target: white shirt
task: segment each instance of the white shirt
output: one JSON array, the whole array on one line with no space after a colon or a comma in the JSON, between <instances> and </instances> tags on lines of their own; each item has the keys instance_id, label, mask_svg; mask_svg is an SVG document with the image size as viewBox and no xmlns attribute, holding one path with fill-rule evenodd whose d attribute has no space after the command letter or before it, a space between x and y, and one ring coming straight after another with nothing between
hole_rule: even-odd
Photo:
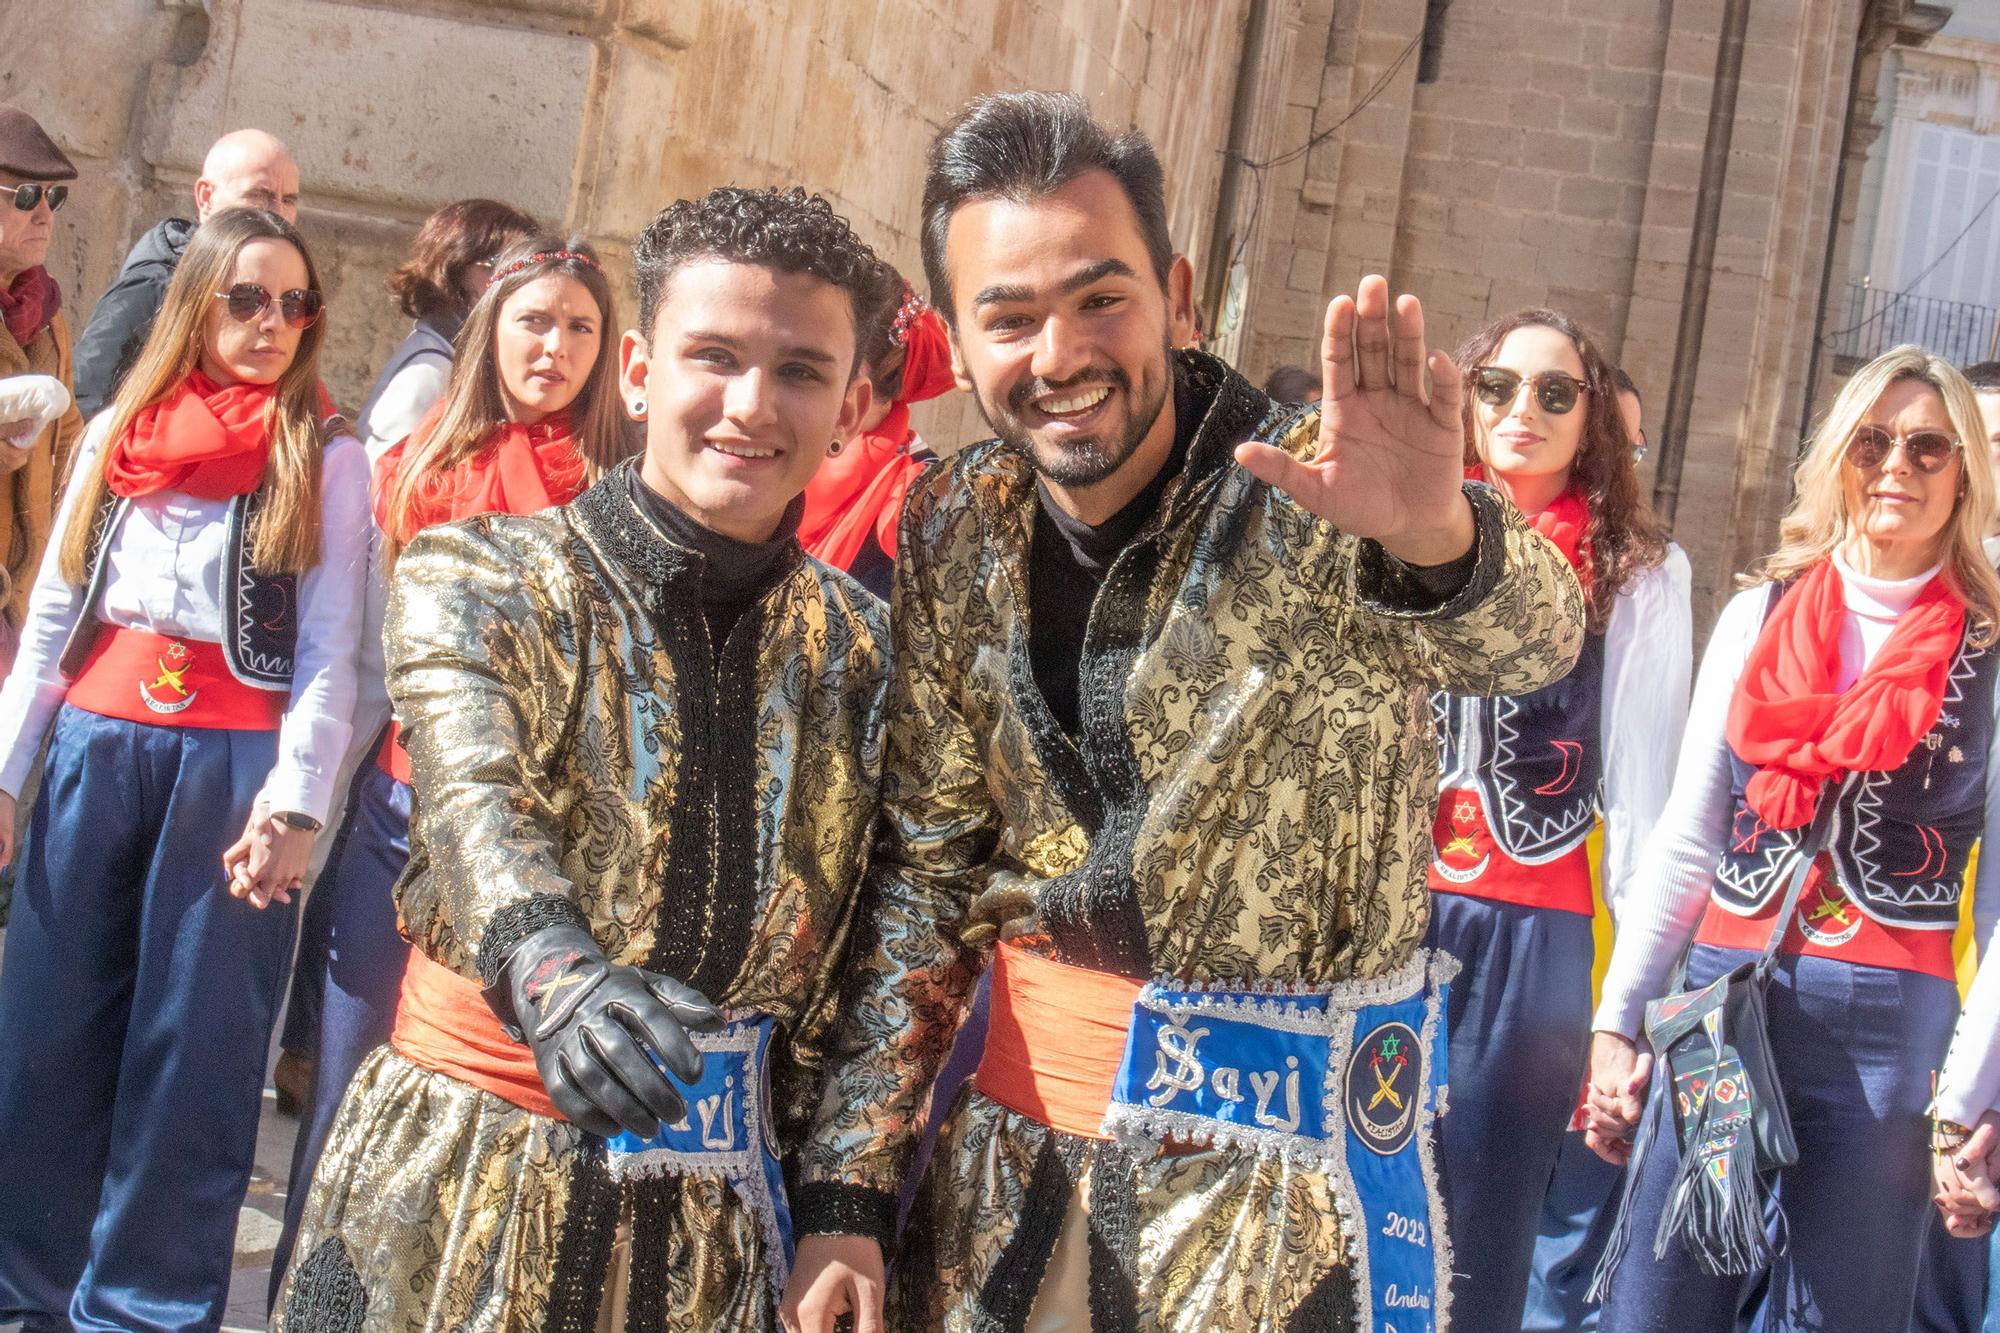
<instances>
[{"instance_id":1,"label":"white shirt","mask_svg":"<svg viewBox=\"0 0 2000 1333\"><path fill-rule=\"evenodd\" d=\"M1602 812L1604 839L1601 867L1602 892L1614 919L1619 915L1625 890L1634 875L1641 845L1665 805L1687 715L1692 664L1691 569L1685 550L1670 542L1664 561L1638 575L1615 597L1605 632L1600 719L1600 752L1603 757ZM1441 778L1440 789L1475 788L1482 758L1470 745L1457 753L1457 767Z\"/></svg>"},{"instance_id":2,"label":"white shirt","mask_svg":"<svg viewBox=\"0 0 2000 1333\"><path fill-rule=\"evenodd\" d=\"M1708 900L1733 811L1726 717L1743 665L1762 630L1769 598L1768 584L1737 592L1721 613L1702 662L1686 733L1667 805L1644 848L1619 926L1593 1028L1637 1037L1647 1002L1664 994L1673 966L1690 938ZM1971 990L1938 1085L1937 1114L1969 1124L2000 1099L2000 968L1982 967ZM1935 570L1904 580L1880 580L1858 575L1839 561L1848 613L1842 627L1839 681L1843 690L1856 679ZM2000 919L2000 855L1981 855L1973 899L1975 934L1983 963ZM2000 848L2000 694L1996 692L1996 733L1988 758L1983 846Z\"/></svg>"},{"instance_id":3,"label":"white shirt","mask_svg":"<svg viewBox=\"0 0 2000 1333\"><path fill-rule=\"evenodd\" d=\"M348 743L356 689L355 654L361 628L370 530L367 454L356 438L340 435L324 449L320 499L321 561L298 578L298 644L288 702L279 730L277 759L262 792L270 808L328 820L335 799L337 766ZM90 612L112 626L213 643L222 640L226 501L208 501L164 490L133 500L108 541L105 586ZM83 440L33 589L16 665L0 689L0 790L18 796L69 686L57 667L61 653L82 614L84 590L65 581L60 572L61 537L79 504L80 482L97 469L111 413L96 416Z\"/></svg>"}]
</instances>

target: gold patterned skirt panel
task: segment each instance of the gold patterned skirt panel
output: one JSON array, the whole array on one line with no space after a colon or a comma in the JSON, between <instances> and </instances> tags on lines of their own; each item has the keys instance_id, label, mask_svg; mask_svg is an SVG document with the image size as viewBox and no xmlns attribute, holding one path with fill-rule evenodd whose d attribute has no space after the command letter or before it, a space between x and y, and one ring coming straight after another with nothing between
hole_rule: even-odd
<instances>
[{"instance_id":1,"label":"gold patterned skirt panel","mask_svg":"<svg viewBox=\"0 0 2000 1333\"><path fill-rule=\"evenodd\" d=\"M1129 1274L1139 1295L1139 1327L1166 1333L1285 1333L1288 1322L1346 1253L1332 1186L1326 1175L1240 1152L1203 1150L1139 1158L1132 1171L1136 1214ZM1024 1213L1034 1167L1049 1130L968 1088L943 1130L905 1235L919 1237L894 1273L889 1328L981 1333L988 1327L980 1300Z\"/></svg>"},{"instance_id":2,"label":"gold patterned skirt panel","mask_svg":"<svg viewBox=\"0 0 2000 1333\"><path fill-rule=\"evenodd\" d=\"M565 1123L536 1116L460 1081L420 1068L385 1047L365 1061L342 1104L305 1207L293 1265L274 1310L273 1333L320 1333L331 1287L340 1287L363 1302L362 1333L540 1333L549 1326L581 1134ZM635 1208L650 1212L650 1224L630 1230L635 1245L656 1236L657 1254L633 1254L632 1268L656 1273L664 1286L665 1328L759 1333L771 1326L773 1304L762 1234L757 1221L724 1182L678 1178L632 1186L609 1203L618 1216L600 1221L632 1223Z\"/></svg>"}]
</instances>

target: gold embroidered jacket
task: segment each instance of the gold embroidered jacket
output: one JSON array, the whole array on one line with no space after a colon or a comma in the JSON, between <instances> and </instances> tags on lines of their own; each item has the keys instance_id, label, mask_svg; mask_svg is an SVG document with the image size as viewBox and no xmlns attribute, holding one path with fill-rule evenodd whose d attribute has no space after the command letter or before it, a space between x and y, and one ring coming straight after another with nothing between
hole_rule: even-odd
<instances>
[{"instance_id":1,"label":"gold embroidered jacket","mask_svg":"<svg viewBox=\"0 0 2000 1333\"><path fill-rule=\"evenodd\" d=\"M904 515L892 618L896 641L881 833L864 891L862 937L799 1195L799 1229L886 1234L888 1201L905 1172L922 1103L999 920L1032 909L1059 959L1142 979L1318 985L1385 974L1407 960L1426 932L1426 870L1437 773L1428 693L1525 693L1566 674L1583 640L1581 592L1561 556L1490 489L1471 486L1478 540L1472 581L1442 606L1376 544L1347 537L1235 465L1232 447L1255 434L1305 456L1316 448L1317 410L1276 406L1216 359L1186 352L1176 362L1187 461L1153 516L1111 566L1092 606L1081 668L1081 734L1065 735L1036 687L1027 649L1027 572L1037 484L1025 457L997 441L970 449L917 483ZM898 1262L890 1327L959 1330L1022 1327L1074 1182L1089 1167L1094 1328L1281 1330L1335 1302L1342 1238L1325 1177L1225 1149L1146 1159L1056 1133L967 1089L947 1119Z\"/></svg>"},{"instance_id":2,"label":"gold embroidered jacket","mask_svg":"<svg viewBox=\"0 0 2000 1333\"><path fill-rule=\"evenodd\" d=\"M386 631L390 686L411 758L414 798L410 865L397 889L402 930L418 950L489 986L511 944L553 922L583 923L613 962L645 966L683 980L720 1004L773 1016L772 1104L780 1155L794 1151L808 1126L878 793L888 648L885 611L859 584L793 550L714 655L701 609L702 556L670 542L633 500L628 466L616 469L572 505L529 517L491 516L426 530L399 559ZM362 1068L340 1112L314 1184L280 1314L280 1327L591 1333L615 1244L630 1243L626 1329L748 1330L775 1327L762 1231L726 1182L669 1177L619 1187L604 1170L601 1142L383 1049ZM358 1323L328 1323L358 1307Z\"/></svg>"}]
</instances>

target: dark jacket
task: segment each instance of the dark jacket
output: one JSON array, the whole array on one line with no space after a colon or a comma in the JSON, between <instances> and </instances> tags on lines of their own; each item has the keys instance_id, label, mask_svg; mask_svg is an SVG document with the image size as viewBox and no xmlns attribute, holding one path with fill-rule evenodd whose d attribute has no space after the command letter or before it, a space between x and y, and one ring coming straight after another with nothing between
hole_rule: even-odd
<instances>
[{"instance_id":1,"label":"dark jacket","mask_svg":"<svg viewBox=\"0 0 2000 1333\"><path fill-rule=\"evenodd\" d=\"M128 254L115 281L98 302L74 350L75 402L86 420L108 405L144 344L173 273L197 225L193 221L171 217L144 233Z\"/></svg>"}]
</instances>

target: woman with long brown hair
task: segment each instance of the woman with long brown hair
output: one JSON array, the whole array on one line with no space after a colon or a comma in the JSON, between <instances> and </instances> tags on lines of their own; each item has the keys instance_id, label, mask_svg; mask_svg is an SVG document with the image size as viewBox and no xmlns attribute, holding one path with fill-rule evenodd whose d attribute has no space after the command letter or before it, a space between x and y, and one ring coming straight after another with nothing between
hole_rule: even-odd
<instances>
[{"instance_id":1,"label":"woman with long brown hair","mask_svg":"<svg viewBox=\"0 0 2000 1333\"><path fill-rule=\"evenodd\" d=\"M1961 1020L1951 943L1973 844L2000 836L1994 791L2000 581L1982 552L1995 494L1975 394L1949 364L1912 345L1880 355L1848 379L1805 447L1778 547L1723 610L1706 648L1670 797L1629 892L1595 1020L1589 1091L1592 1145L1611 1161L1631 1158L1624 1203L1607 1259L1602 1330L1731 1328L1748 1279L1767 1276L1752 1316L1768 1333L1908 1328L1933 1181L1926 1138L1942 1163L1964 1167L1970 1128L2000 1100L2000 995L1982 967ZM1640 1031L1684 954L1685 988L1701 988L1767 956L1763 1012L1772 1079L1708 1076L1674 1044L1675 1077L1661 1078ZM1981 857L1975 905L1983 963L1994 931L2000 857ZM1783 1166L1768 1128L1788 1125L1796 1160ZM1764 1044L1725 1025L1720 1038L1741 1053Z\"/></svg>"},{"instance_id":2,"label":"woman with long brown hair","mask_svg":"<svg viewBox=\"0 0 2000 1333\"><path fill-rule=\"evenodd\" d=\"M373 473L377 575L371 580L363 632L356 731L378 736L373 760L356 772L345 821L305 914L299 951L303 975L319 983L307 1006L319 1016L314 1079L295 1146L285 1224L272 1265L274 1297L321 1150L348 1083L367 1053L389 1039L409 948L397 931L392 888L408 860L409 764L388 716L381 628L386 599L386 571L408 540L429 525L490 513L530 514L572 500L606 469L632 451L616 384L616 309L610 288L595 254L582 240L543 236L521 241L498 256L492 279L462 328L450 388L409 435L378 458Z\"/></svg>"},{"instance_id":3,"label":"woman with long brown hair","mask_svg":"<svg viewBox=\"0 0 2000 1333\"><path fill-rule=\"evenodd\" d=\"M266 1052L292 946L292 899L335 798L335 774L349 734L368 530L364 449L320 408L321 285L303 241L287 222L257 209L218 212L193 236L134 369L86 435L32 596L18 666L0 690L0 863L11 858L16 799L45 736L50 736L44 778L23 845L0 991L0 1314L34 1327L216 1328L227 1298L237 1214L251 1171Z\"/></svg>"},{"instance_id":4,"label":"woman with long brown hair","mask_svg":"<svg viewBox=\"0 0 2000 1333\"><path fill-rule=\"evenodd\" d=\"M1560 313L1531 308L1488 324L1463 345L1467 471L1503 492L1561 550L1585 588L1588 634L1577 664L1565 679L1521 697L1436 696L1442 745L1440 798L1433 836L1431 945L1457 957L1464 966L1449 995L1451 1113L1442 1120L1443 1181L1455 1253L1454 1327L1519 1333L1542 1204L1576 1103L1588 1053L1594 906L1587 837L1603 817L1602 895L1613 911L1636 866L1638 843L1663 804L1686 710L1692 650L1688 561L1663 535L1638 495L1632 445L1620 414L1610 366L1582 330Z\"/></svg>"}]
</instances>

